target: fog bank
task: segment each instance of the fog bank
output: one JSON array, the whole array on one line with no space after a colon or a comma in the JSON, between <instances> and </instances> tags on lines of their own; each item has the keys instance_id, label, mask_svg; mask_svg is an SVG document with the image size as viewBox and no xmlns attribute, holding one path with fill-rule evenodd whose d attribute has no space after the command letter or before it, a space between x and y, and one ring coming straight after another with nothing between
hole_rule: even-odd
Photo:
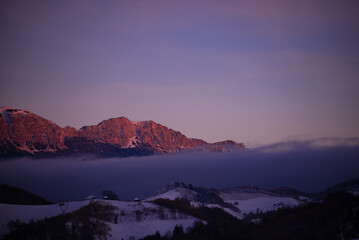
<instances>
[{"instance_id":1,"label":"fog bank","mask_svg":"<svg viewBox=\"0 0 359 240\"><path fill-rule=\"evenodd\" d=\"M120 158L89 160L86 156L75 158L49 159L34 160L24 159L13 159L0 161L0 182L26 189L54 201L61 200L81 200L91 194L100 197L101 190L108 189L113 190L122 200L130 200L137 196L148 196L163 188L166 184L176 181L190 183L198 186L220 188L245 185L251 185L266 188L271 188L277 186L286 186L309 192L316 192L339 182L354 178L359 176L359 146L352 147L302 148L293 146L289 151L257 151L222 153L183 153L134 158Z\"/></svg>"}]
</instances>

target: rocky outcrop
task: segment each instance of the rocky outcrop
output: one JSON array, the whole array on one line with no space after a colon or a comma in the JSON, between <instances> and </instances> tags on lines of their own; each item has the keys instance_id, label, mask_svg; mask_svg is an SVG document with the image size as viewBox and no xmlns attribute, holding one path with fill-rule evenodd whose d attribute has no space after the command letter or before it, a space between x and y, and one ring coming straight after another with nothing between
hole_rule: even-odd
<instances>
[{"instance_id":1,"label":"rocky outcrop","mask_svg":"<svg viewBox=\"0 0 359 240\"><path fill-rule=\"evenodd\" d=\"M0 135L1 153L5 153L9 150L15 148L19 153L24 152L33 153L39 151L54 151L66 148L63 141L65 137L70 136L72 132L69 127L65 130L54 123L28 111L9 108L2 108L0 111L0 129L1 137Z\"/></svg>"},{"instance_id":2,"label":"rocky outcrop","mask_svg":"<svg viewBox=\"0 0 359 240\"><path fill-rule=\"evenodd\" d=\"M155 153L162 153L173 152L191 149L198 151L237 151L245 148L243 144L228 140L223 142L209 143L200 139L189 139L179 131L175 131L153 121L132 122L125 117L113 118L103 121L97 125L89 126L85 126L78 130L71 127L67 127L63 128L54 123L28 111L6 107L0 109L0 156L4 157L9 156L51 156L88 153L104 157L119 156L147 155Z\"/></svg>"},{"instance_id":3,"label":"rocky outcrop","mask_svg":"<svg viewBox=\"0 0 359 240\"><path fill-rule=\"evenodd\" d=\"M188 138L179 131L175 131L153 121L144 121L139 123L135 124L136 128L136 138L141 142L149 144L154 147L157 151L161 152L179 151L177 150L192 148L193 146Z\"/></svg>"},{"instance_id":4,"label":"rocky outcrop","mask_svg":"<svg viewBox=\"0 0 359 240\"><path fill-rule=\"evenodd\" d=\"M93 126L85 126L81 128L78 132L78 136L94 140L100 142L118 146L123 147L127 146L130 138L136 135L136 129L134 125L133 125L131 121L124 117L118 118L112 118L108 120L103 121L97 125Z\"/></svg>"}]
</instances>

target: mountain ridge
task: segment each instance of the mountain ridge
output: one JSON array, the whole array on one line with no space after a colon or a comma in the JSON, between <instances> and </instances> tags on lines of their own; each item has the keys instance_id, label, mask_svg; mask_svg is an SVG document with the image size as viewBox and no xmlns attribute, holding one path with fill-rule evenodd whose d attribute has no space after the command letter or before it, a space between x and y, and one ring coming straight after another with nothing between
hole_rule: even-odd
<instances>
[{"instance_id":1,"label":"mountain ridge","mask_svg":"<svg viewBox=\"0 0 359 240\"><path fill-rule=\"evenodd\" d=\"M213 151L217 152L226 151L235 151L245 149L244 144L229 140L213 143L209 143L201 139L189 138L180 132L167 127L151 120L147 121L131 121L125 117L112 118L102 121L96 125L83 126L78 130L70 126L60 127L55 123L29 111L7 107L2 107L0 111L0 157L23 156L37 156L35 157L80 154L86 153L97 155L103 157L116 157L151 155L155 153L165 153L182 151L191 149L197 151Z\"/></svg>"}]
</instances>

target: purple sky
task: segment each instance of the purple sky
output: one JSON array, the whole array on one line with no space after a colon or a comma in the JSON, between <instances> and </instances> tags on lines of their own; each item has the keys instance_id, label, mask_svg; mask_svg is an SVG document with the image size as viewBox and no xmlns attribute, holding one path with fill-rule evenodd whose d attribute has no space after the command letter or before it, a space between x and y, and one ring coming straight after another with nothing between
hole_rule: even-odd
<instances>
[{"instance_id":1,"label":"purple sky","mask_svg":"<svg viewBox=\"0 0 359 240\"><path fill-rule=\"evenodd\" d=\"M352 0L338 1L193 1L8 1L0 1L0 105L27 109L55 122L61 126L69 125L78 128L84 125L96 124L105 119L112 117L125 116L132 120L153 120L180 131L190 137L201 138L209 142L231 139L252 145L268 143L293 138L332 137L359 137L359 1Z\"/></svg>"}]
</instances>

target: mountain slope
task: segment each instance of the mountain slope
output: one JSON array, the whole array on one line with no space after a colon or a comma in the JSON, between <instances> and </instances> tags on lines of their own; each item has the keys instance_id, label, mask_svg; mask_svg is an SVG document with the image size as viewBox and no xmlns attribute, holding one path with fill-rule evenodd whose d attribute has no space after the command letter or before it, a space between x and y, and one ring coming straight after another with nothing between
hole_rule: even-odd
<instances>
[{"instance_id":1,"label":"mountain slope","mask_svg":"<svg viewBox=\"0 0 359 240\"><path fill-rule=\"evenodd\" d=\"M75 154L94 154L103 157L108 157L121 156L119 157L149 155L155 153L161 153L174 152L182 150L193 149L197 151L231 151L240 150L245 148L243 144L228 140L216 143L209 143L200 139L189 139L179 131L175 131L153 121L132 122L125 117L113 118L103 121L97 125L85 126L77 130L71 127L67 127L63 128L52 122L28 111L6 107L0 109L0 156L4 157L15 156L51 156Z\"/></svg>"}]
</instances>

